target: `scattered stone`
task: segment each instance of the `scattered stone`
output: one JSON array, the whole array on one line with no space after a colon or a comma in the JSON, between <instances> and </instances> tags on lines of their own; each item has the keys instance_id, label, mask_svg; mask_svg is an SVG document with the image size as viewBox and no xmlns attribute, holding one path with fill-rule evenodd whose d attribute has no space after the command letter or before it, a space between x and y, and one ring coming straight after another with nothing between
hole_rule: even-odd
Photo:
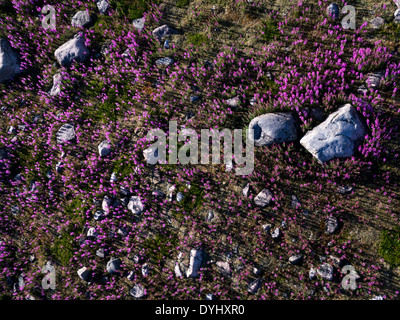
<instances>
[{"instance_id":1,"label":"scattered stone","mask_svg":"<svg viewBox=\"0 0 400 320\"><path fill-rule=\"evenodd\" d=\"M87 236L89 238L93 238L97 237L98 234L97 233L95 228L93 227L92 227L88 229Z\"/></svg>"},{"instance_id":2,"label":"scattered stone","mask_svg":"<svg viewBox=\"0 0 400 320\"><path fill-rule=\"evenodd\" d=\"M182 193L180 192L178 192L176 196L176 198L177 202L178 202L182 201L184 197Z\"/></svg>"},{"instance_id":3,"label":"scattered stone","mask_svg":"<svg viewBox=\"0 0 400 320\"><path fill-rule=\"evenodd\" d=\"M323 263L317 270L317 274L323 278L329 281L333 280L333 266L327 263Z\"/></svg>"},{"instance_id":4,"label":"scattered stone","mask_svg":"<svg viewBox=\"0 0 400 320\"><path fill-rule=\"evenodd\" d=\"M110 208L112 203L112 199L106 195L105 195L102 201L102 209L106 216L110 212Z\"/></svg>"},{"instance_id":5,"label":"scattered stone","mask_svg":"<svg viewBox=\"0 0 400 320\"><path fill-rule=\"evenodd\" d=\"M292 199L291 202L291 206L292 208L296 208L300 206L301 204L296 195L292 195L291 198Z\"/></svg>"},{"instance_id":6,"label":"scattered stone","mask_svg":"<svg viewBox=\"0 0 400 320\"><path fill-rule=\"evenodd\" d=\"M177 32L177 31L167 25L163 25L153 30L152 35L161 42L162 38L169 35L176 34Z\"/></svg>"},{"instance_id":7,"label":"scattered stone","mask_svg":"<svg viewBox=\"0 0 400 320\"><path fill-rule=\"evenodd\" d=\"M327 11L326 11L328 16L336 20L339 16L340 10L339 11L339 7L336 3L332 3L327 7Z\"/></svg>"},{"instance_id":8,"label":"scattered stone","mask_svg":"<svg viewBox=\"0 0 400 320\"><path fill-rule=\"evenodd\" d=\"M226 100L226 103L231 107L238 107L240 105L240 101L239 96L237 96Z\"/></svg>"},{"instance_id":9,"label":"scattered stone","mask_svg":"<svg viewBox=\"0 0 400 320\"><path fill-rule=\"evenodd\" d=\"M395 17L394 22L396 23L400 23L400 6L394 13L394 19Z\"/></svg>"},{"instance_id":10,"label":"scattered stone","mask_svg":"<svg viewBox=\"0 0 400 320\"><path fill-rule=\"evenodd\" d=\"M382 71L377 71L379 72L376 72L369 74L367 79L366 82L368 87L370 88L374 88L374 89L379 87L380 82L384 75Z\"/></svg>"},{"instance_id":11,"label":"scattered stone","mask_svg":"<svg viewBox=\"0 0 400 320\"><path fill-rule=\"evenodd\" d=\"M273 194L268 189L264 189L254 198L254 202L257 206L262 207L264 207L270 204L272 200L273 196Z\"/></svg>"},{"instance_id":12,"label":"scattered stone","mask_svg":"<svg viewBox=\"0 0 400 320\"><path fill-rule=\"evenodd\" d=\"M296 254L298 255L293 255L290 257L289 258L289 262L294 265L300 264L301 263L303 259L303 255L301 254Z\"/></svg>"},{"instance_id":13,"label":"scattered stone","mask_svg":"<svg viewBox=\"0 0 400 320\"><path fill-rule=\"evenodd\" d=\"M164 57L156 60L156 65L160 66L161 65L165 66L169 66L173 64L174 63L174 59L170 57Z\"/></svg>"},{"instance_id":14,"label":"scattered stone","mask_svg":"<svg viewBox=\"0 0 400 320\"><path fill-rule=\"evenodd\" d=\"M104 140L98 146L98 150L100 157L103 157L109 155L111 151L111 145L108 141Z\"/></svg>"},{"instance_id":15,"label":"scattered stone","mask_svg":"<svg viewBox=\"0 0 400 320\"><path fill-rule=\"evenodd\" d=\"M110 53L113 47L113 45L111 41L107 41L101 46L100 53L104 56Z\"/></svg>"},{"instance_id":16,"label":"scattered stone","mask_svg":"<svg viewBox=\"0 0 400 320\"><path fill-rule=\"evenodd\" d=\"M272 227L271 224L266 224L262 226L262 227L265 232L269 232L270 231Z\"/></svg>"},{"instance_id":17,"label":"scattered stone","mask_svg":"<svg viewBox=\"0 0 400 320\"><path fill-rule=\"evenodd\" d=\"M182 277L183 275L182 273L178 262L175 263L175 267L174 269L176 277Z\"/></svg>"},{"instance_id":18,"label":"scattered stone","mask_svg":"<svg viewBox=\"0 0 400 320\"><path fill-rule=\"evenodd\" d=\"M135 275L134 271L130 271L127 277L127 278L129 281L133 281L134 279L134 273Z\"/></svg>"},{"instance_id":19,"label":"scattered stone","mask_svg":"<svg viewBox=\"0 0 400 320\"><path fill-rule=\"evenodd\" d=\"M351 193L353 191L353 187L351 186L339 186L337 190L339 194L345 195Z\"/></svg>"},{"instance_id":20,"label":"scattered stone","mask_svg":"<svg viewBox=\"0 0 400 320\"><path fill-rule=\"evenodd\" d=\"M253 134L249 133L249 137L250 141L254 141L255 146L259 146L270 145L276 143L280 143L297 140L297 131L295 118L293 117L292 113L268 113L252 119L249 125L249 129L253 129Z\"/></svg>"},{"instance_id":21,"label":"scattered stone","mask_svg":"<svg viewBox=\"0 0 400 320\"><path fill-rule=\"evenodd\" d=\"M63 170L63 163L64 162L60 161L56 164L56 168L55 169L57 173L61 174Z\"/></svg>"},{"instance_id":22,"label":"scattered stone","mask_svg":"<svg viewBox=\"0 0 400 320\"><path fill-rule=\"evenodd\" d=\"M338 158L351 157L364 137L366 129L358 115L355 108L350 104L346 104L337 111L331 114L326 120L316 127L306 133L306 135L299 141L321 164L334 158Z\"/></svg>"},{"instance_id":23,"label":"scattered stone","mask_svg":"<svg viewBox=\"0 0 400 320\"><path fill-rule=\"evenodd\" d=\"M191 96L190 98L190 102L193 103L194 103L200 100L200 97L198 96Z\"/></svg>"},{"instance_id":24,"label":"scattered stone","mask_svg":"<svg viewBox=\"0 0 400 320\"><path fill-rule=\"evenodd\" d=\"M212 210L209 210L207 216L206 220L208 221L206 222L211 222L213 220L214 216L214 214Z\"/></svg>"},{"instance_id":25,"label":"scattered stone","mask_svg":"<svg viewBox=\"0 0 400 320\"><path fill-rule=\"evenodd\" d=\"M361 85L357 90L357 92L362 93L364 95L368 93L368 89L363 85Z\"/></svg>"},{"instance_id":26,"label":"scattered stone","mask_svg":"<svg viewBox=\"0 0 400 320\"><path fill-rule=\"evenodd\" d=\"M21 72L19 59L17 54L12 47L10 43L7 39L0 39L0 83L4 82L4 81L12 79L15 75Z\"/></svg>"},{"instance_id":27,"label":"scattered stone","mask_svg":"<svg viewBox=\"0 0 400 320\"><path fill-rule=\"evenodd\" d=\"M56 50L54 54L58 62L62 66L70 66L73 61L82 62L88 57L89 51L85 44L85 39L81 34L76 34L74 37L65 43Z\"/></svg>"},{"instance_id":28,"label":"scattered stone","mask_svg":"<svg viewBox=\"0 0 400 320\"><path fill-rule=\"evenodd\" d=\"M95 221L99 221L103 219L104 215L104 211L102 210L97 210L94 215L94 219Z\"/></svg>"},{"instance_id":29,"label":"scattered stone","mask_svg":"<svg viewBox=\"0 0 400 320\"><path fill-rule=\"evenodd\" d=\"M198 276L198 273L200 269L203 259L204 254L203 254L202 250L196 249L192 249L190 252L190 256L189 267L187 270L186 275L188 278L190 277L194 278Z\"/></svg>"},{"instance_id":30,"label":"scattered stone","mask_svg":"<svg viewBox=\"0 0 400 320\"><path fill-rule=\"evenodd\" d=\"M316 269L312 268L311 268L309 272L309 279L310 281L314 279L316 276Z\"/></svg>"},{"instance_id":31,"label":"scattered stone","mask_svg":"<svg viewBox=\"0 0 400 320\"><path fill-rule=\"evenodd\" d=\"M115 172L114 171L111 175L110 180L111 183L116 183L118 180Z\"/></svg>"},{"instance_id":32,"label":"scattered stone","mask_svg":"<svg viewBox=\"0 0 400 320\"><path fill-rule=\"evenodd\" d=\"M263 272L262 271L261 269L257 267L253 267L253 274L255 275L259 275Z\"/></svg>"},{"instance_id":33,"label":"scattered stone","mask_svg":"<svg viewBox=\"0 0 400 320\"><path fill-rule=\"evenodd\" d=\"M271 234L272 238L274 239L278 239L280 237L281 233L279 228L276 228Z\"/></svg>"},{"instance_id":34,"label":"scattered stone","mask_svg":"<svg viewBox=\"0 0 400 320\"><path fill-rule=\"evenodd\" d=\"M76 137L75 133L75 129L74 125L70 124L65 124L61 126L56 135L56 138L57 144L61 144L65 142L70 142L74 141Z\"/></svg>"},{"instance_id":35,"label":"scattered stone","mask_svg":"<svg viewBox=\"0 0 400 320\"><path fill-rule=\"evenodd\" d=\"M109 7L109 5L108 1L104 0L98 0L96 4L97 4L98 9L100 13L101 14L105 14L107 11Z\"/></svg>"},{"instance_id":36,"label":"scattered stone","mask_svg":"<svg viewBox=\"0 0 400 320\"><path fill-rule=\"evenodd\" d=\"M130 210L133 214L138 215L139 215L143 212L144 208L144 204L142 202L140 197L138 196L132 196L129 201L128 206L128 210Z\"/></svg>"},{"instance_id":37,"label":"scattered stone","mask_svg":"<svg viewBox=\"0 0 400 320\"><path fill-rule=\"evenodd\" d=\"M331 216L327 219L326 226L326 232L330 234L333 234L338 228L338 221L336 217L332 216Z\"/></svg>"},{"instance_id":38,"label":"scattered stone","mask_svg":"<svg viewBox=\"0 0 400 320\"><path fill-rule=\"evenodd\" d=\"M149 268L147 264L143 264L142 269L141 267L142 274L145 278L146 277L149 275Z\"/></svg>"},{"instance_id":39,"label":"scattered stone","mask_svg":"<svg viewBox=\"0 0 400 320\"><path fill-rule=\"evenodd\" d=\"M122 227L117 230L117 234L121 235L122 237L126 237L128 235L128 231L123 227Z\"/></svg>"},{"instance_id":40,"label":"scattered stone","mask_svg":"<svg viewBox=\"0 0 400 320\"><path fill-rule=\"evenodd\" d=\"M143 155L147 163L153 165L157 163L158 161L159 152L157 147L152 147L148 148L143 151Z\"/></svg>"},{"instance_id":41,"label":"scattered stone","mask_svg":"<svg viewBox=\"0 0 400 320\"><path fill-rule=\"evenodd\" d=\"M206 300L216 300L216 297L212 294L208 293L210 294L206 294Z\"/></svg>"},{"instance_id":42,"label":"scattered stone","mask_svg":"<svg viewBox=\"0 0 400 320\"><path fill-rule=\"evenodd\" d=\"M244 188L243 188L242 192L243 196L248 197L250 192L250 185L248 182Z\"/></svg>"},{"instance_id":43,"label":"scattered stone","mask_svg":"<svg viewBox=\"0 0 400 320\"><path fill-rule=\"evenodd\" d=\"M379 17L377 17L373 19L370 21L370 25L371 24L373 29L378 29L382 26L383 26L385 22L383 18Z\"/></svg>"},{"instance_id":44,"label":"scattered stone","mask_svg":"<svg viewBox=\"0 0 400 320\"><path fill-rule=\"evenodd\" d=\"M73 27L79 27L83 28L89 25L91 22L92 21L88 11L86 10L82 10L84 11L79 11L74 15L72 19L72 23L71 23Z\"/></svg>"},{"instance_id":45,"label":"scattered stone","mask_svg":"<svg viewBox=\"0 0 400 320\"><path fill-rule=\"evenodd\" d=\"M169 41L167 40L165 40L164 45L163 45L165 49L169 49L170 48Z\"/></svg>"},{"instance_id":46,"label":"scattered stone","mask_svg":"<svg viewBox=\"0 0 400 320\"><path fill-rule=\"evenodd\" d=\"M115 275L120 273L122 261L118 258L111 258L108 262L106 266L106 269L110 274Z\"/></svg>"},{"instance_id":47,"label":"scattered stone","mask_svg":"<svg viewBox=\"0 0 400 320\"><path fill-rule=\"evenodd\" d=\"M231 270L228 262L218 261L216 264L219 269L224 276L230 276L231 274Z\"/></svg>"},{"instance_id":48,"label":"scattered stone","mask_svg":"<svg viewBox=\"0 0 400 320\"><path fill-rule=\"evenodd\" d=\"M62 78L61 77L61 73L56 73L53 77L53 83L52 87L49 92L49 95L52 96L56 96L60 94L61 90L61 82Z\"/></svg>"},{"instance_id":49,"label":"scattered stone","mask_svg":"<svg viewBox=\"0 0 400 320\"><path fill-rule=\"evenodd\" d=\"M135 298L139 299L145 296L145 291L143 286L139 284L137 284L129 291L131 295Z\"/></svg>"},{"instance_id":50,"label":"scattered stone","mask_svg":"<svg viewBox=\"0 0 400 320\"><path fill-rule=\"evenodd\" d=\"M261 286L262 284L262 283L261 279L256 279L252 282L251 282L249 286L247 291L252 294L256 294Z\"/></svg>"},{"instance_id":51,"label":"scattered stone","mask_svg":"<svg viewBox=\"0 0 400 320\"><path fill-rule=\"evenodd\" d=\"M91 278L92 275L90 270L89 270L85 267L83 267L77 271L77 273L80 278L81 279L86 282L90 282Z\"/></svg>"},{"instance_id":52,"label":"scattered stone","mask_svg":"<svg viewBox=\"0 0 400 320\"><path fill-rule=\"evenodd\" d=\"M136 19L132 21L132 26L133 24L134 28L140 32L144 28L145 24L145 18L143 17Z\"/></svg>"}]
</instances>

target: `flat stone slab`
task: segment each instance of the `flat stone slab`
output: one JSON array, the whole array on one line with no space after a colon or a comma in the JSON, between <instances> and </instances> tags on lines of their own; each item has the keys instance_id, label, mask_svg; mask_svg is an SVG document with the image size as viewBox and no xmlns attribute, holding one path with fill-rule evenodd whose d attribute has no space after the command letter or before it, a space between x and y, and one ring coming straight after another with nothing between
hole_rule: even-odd
<instances>
[{"instance_id":1,"label":"flat stone slab","mask_svg":"<svg viewBox=\"0 0 400 320\"><path fill-rule=\"evenodd\" d=\"M189 277L194 278L198 276L203 259L204 254L203 254L202 250L194 249L193 248L190 252L190 257L189 266L187 270L186 275L189 279Z\"/></svg>"},{"instance_id":2,"label":"flat stone slab","mask_svg":"<svg viewBox=\"0 0 400 320\"><path fill-rule=\"evenodd\" d=\"M316 127L306 133L306 135L300 140L300 144L308 150L319 162L323 163L335 158L344 158L353 156L359 144L363 139L366 132L365 126L358 115L355 108L350 104L346 104L330 115L326 120Z\"/></svg>"}]
</instances>

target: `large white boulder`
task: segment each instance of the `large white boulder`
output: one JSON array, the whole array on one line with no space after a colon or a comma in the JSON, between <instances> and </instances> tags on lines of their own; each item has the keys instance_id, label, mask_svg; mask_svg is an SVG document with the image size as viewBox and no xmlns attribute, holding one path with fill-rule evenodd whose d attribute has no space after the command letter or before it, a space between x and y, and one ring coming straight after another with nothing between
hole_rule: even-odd
<instances>
[{"instance_id":1,"label":"large white boulder","mask_svg":"<svg viewBox=\"0 0 400 320\"><path fill-rule=\"evenodd\" d=\"M334 158L339 158L352 157L359 144L363 139L366 132L366 129L355 109L351 104L346 104L333 113L329 115L327 119L319 125L306 133L306 135L299 141L319 162L323 163Z\"/></svg>"}]
</instances>

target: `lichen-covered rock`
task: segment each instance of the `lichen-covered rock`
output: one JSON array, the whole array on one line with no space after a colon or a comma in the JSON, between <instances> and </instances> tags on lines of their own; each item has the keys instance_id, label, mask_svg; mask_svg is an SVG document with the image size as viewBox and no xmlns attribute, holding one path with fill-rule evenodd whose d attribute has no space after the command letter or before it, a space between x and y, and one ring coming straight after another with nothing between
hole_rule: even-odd
<instances>
[{"instance_id":1,"label":"lichen-covered rock","mask_svg":"<svg viewBox=\"0 0 400 320\"><path fill-rule=\"evenodd\" d=\"M307 132L300 142L319 162L323 163L334 158L352 157L359 144L363 139L366 131L365 125L363 124L354 107L350 104L346 104L334 113L330 114L328 118L318 126Z\"/></svg>"},{"instance_id":2,"label":"lichen-covered rock","mask_svg":"<svg viewBox=\"0 0 400 320\"><path fill-rule=\"evenodd\" d=\"M250 141L253 141L256 146L270 145L274 143L280 143L288 141L293 141L297 139L297 132L296 123L295 119L291 113L268 113L252 119L249 125L249 129L253 129L253 134L249 133L249 137Z\"/></svg>"},{"instance_id":3,"label":"lichen-covered rock","mask_svg":"<svg viewBox=\"0 0 400 320\"><path fill-rule=\"evenodd\" d=\"M11 79L22 70L20 70L20 65L18 56L7 39L0 39L0 83Z\"/></svg>"},{"instance_id":4,"label":"lichen-covered rock","mask_svg":"<svg viewBox=\"0 0 400 320\"><path fill-rule=\"evenodd\" d=\"M70 66L73 61L82 62L88 57L89 51L85 44L85 39L82 35L78 34L73 37L73 38L69 40L57 49L54 54L58 62L62 66Z\"/></svg>"},{"instance_id":5,"label":"lichen-covered rock","mask_svg":"<svg viewBox=\"0 0 400 320\"><path fill-rule=\"evenodd\" d=\"M122 261L118 258L115 259L111 258L108 262L106 266L106 269L110 274L115 275L120 273Z\"/></svg>"},{"instance_id":6,"label":"lichen-covered rock","mask_svg":"<svg viewBox=\"0 0 400 320\"><path fill-rule=\"evenodd\" d=\"M317 274L323 278L330 281L333 280L333 266L327 263L323 263L317 270Z\"/></svg>"}]
</instances>

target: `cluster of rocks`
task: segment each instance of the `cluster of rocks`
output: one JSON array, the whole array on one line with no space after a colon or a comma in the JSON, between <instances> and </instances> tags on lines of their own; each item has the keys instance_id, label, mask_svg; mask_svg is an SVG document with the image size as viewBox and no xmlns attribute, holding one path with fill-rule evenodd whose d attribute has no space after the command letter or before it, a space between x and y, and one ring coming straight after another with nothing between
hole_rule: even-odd
<instances>
[{"instance_id":1,"label":"cluster of rocks","mask_svg":"<svg viewBox=\"0 0 400 320\"><path fill-rule=\"evenodd\" d=\"M346 104L335 112L329 115L327 119L317 126L308 132L301 138L300 142L320 163L324 163L334 158L344 158L352 156L363 139L366 132L366 127L356 110L351 104ZM280 143L288 141L293 141L297 139L297 130L295 120L291 114L285 113L268 113L255 118L249 123L249 128L254 130L253 136L250 131L249 139L253 140L256 146L270 145L273 143Z\"/></svg>"}]
</instances>

